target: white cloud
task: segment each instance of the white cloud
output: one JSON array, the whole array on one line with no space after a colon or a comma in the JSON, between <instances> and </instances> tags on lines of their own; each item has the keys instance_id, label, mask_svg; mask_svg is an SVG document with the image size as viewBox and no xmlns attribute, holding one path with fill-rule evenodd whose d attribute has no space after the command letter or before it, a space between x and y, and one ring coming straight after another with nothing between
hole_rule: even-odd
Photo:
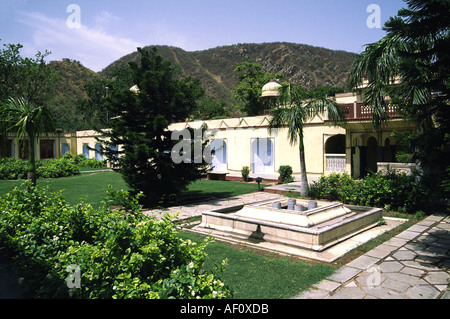
<instances>
[{"instance_id":1,"label":"white cloud","mask_svg":"<svg viewBox=\"0 0 450 319\"><path fill-rule=\"evenodd\" d=\"M69 28L65 20L61 19L48 17L41 13L23 13L20 21L32 28L33 38L32 43L24 43L24 49L30 51L44 50L47 49L52 52L50 60L58 60L62 58L69 58L78 60L85 66L95 71L99 71L105 67L110 63L123 56L136 50L136 48L143 45L135 40L128 38L110 34L104 30L109 23L117 19L113 14L103 11L95 19L96 22L94 27L90 27L82 24L80 28Z\"/></svg>"}]
</instances>

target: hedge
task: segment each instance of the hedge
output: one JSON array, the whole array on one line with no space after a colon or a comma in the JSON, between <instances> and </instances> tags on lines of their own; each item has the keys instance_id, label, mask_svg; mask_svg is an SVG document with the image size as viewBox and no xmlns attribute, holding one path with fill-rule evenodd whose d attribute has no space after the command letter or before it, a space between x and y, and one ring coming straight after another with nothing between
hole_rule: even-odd
<instances>
[{"instance_id":1,"label":"hedge","mask_svg":"<svg viewBox=\"0 0 450 319\"><path fill-rule=\"evenodd\" d=\"M311 184L309 188L309 196L316 199L321 199L334 200L349 204L377 207L402 212L412 213L422 209L426 209L427 200L429 197L429 192L416 178L405 173L399 173L392 171L384 175L380 172L368 175L361 180L354 180L347 173L342 174L334 173L328 176L322 176L320 180Z\"/></svg>"},{"instance_id":2,"label":"hedge","mask_svg":"<svg viewBox=\"0 0 450 319\"><path fill-rule=\"evenodd\" d=\"M72 176L80 173L78 166L64 158L59 159L53 159L36 161L36 173L38 178L52 178ZM29 168L29 163L24 160L12 158L0 158L0 179L5 180L9 180L26 179Z\"/></svg>"}]
</instances>

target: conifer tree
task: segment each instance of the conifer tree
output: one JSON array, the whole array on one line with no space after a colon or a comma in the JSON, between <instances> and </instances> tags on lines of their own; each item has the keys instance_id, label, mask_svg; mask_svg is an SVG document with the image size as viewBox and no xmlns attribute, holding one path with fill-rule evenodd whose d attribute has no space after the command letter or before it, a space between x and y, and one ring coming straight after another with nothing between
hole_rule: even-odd
<instances>
[{"instance_id":1,"label":"conifer tree","mask_svg":"<svg viewBox=\"0 0 450 319\"><path fill-rule=\"evenodd\" d=\"M109 129L97 129L102 135L101 141L105 147L103 149L105 155L113 162L118 158L118 166L123 177L134 193L143 192L145 196L145 205L152 205L166 204L186 189L187 185L201 176L206 170L204 163L197 163L193 160L189 163L174 163L171 158L171 151L178 141L171 140L171 132L167 129L171 123L185 121L197 106L197 100L205 94L198 80L183 77L181 73L177 68L157 54L157 50L148 51L138 48L141 55L140 63L130 62L129 66L132 72L135 85L132 90L128 89L114 89L114 82L110 90L110 96L106 98L105 107L109 115ZM111 146L120 144L120 149ZM106 127L106 123L102 123L100 127Z\"/></svg>"}]
</instances>

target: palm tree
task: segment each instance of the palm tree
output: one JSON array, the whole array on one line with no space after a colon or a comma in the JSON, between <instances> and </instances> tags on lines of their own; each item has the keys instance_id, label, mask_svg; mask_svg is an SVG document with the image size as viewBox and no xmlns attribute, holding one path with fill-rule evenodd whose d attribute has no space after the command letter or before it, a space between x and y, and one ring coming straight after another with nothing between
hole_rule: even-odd
<instances>
[{"instance_id":1,"label":"palm tree","mask_svg":"<svg viewBox=\"0 0 450 319\"><path fill-rule=\"evenodd\" d=\"M397 134L396 138L401 136L412 154L412 159L420 163L424 174L434 178L429 184L440 184L435 181L445 174L445 168L450 165L449 158L449 143L448 134L450 122L448 97L450 93L450 56L449 52L450 40L450 4L448 0L406 0L407 8L401 9L395 17L391 17L385 24L386 35L378 41L367 45L364 51L355 59L349 75L349 87L357 90L364 86L364 102L373 108L373 123L375 128L379 127L383 121L388 119L387 110L389 103L395 104L398 110L406 119L416 124L415 132L411 134Z\"/></svg>"},{"instance_id":2,"label":"palm tree","mask_svg":"<svg viewBox=\"0 0 450 319\"><path fill-rule=\"evenodd\" d=\"M303 132L304 124L311 120L317 115L321 115L327 112L334 125L345 121L345 115L342 109L334 100L324 96L311 95L301 87L295 90L291 90L290 84L283 84L279 89L279 106L272 111L272 116L269 122L268 128L270 135L274 129L287 127L289 141L291 145L298 144L299 152L301 180L300 192L302 196L306 196L308 191L308 183L306 171L304 137Z\"/></svg>"},{"instance_id":3,"label":"palm tree","mask_svg":"<svg viewBox=\"0 0 450 319\"><path fill-rule=\"evenodd\" d=\"M36 107L31 106L29 102L22 98L19 99L9 98L6 103L0 104L0 124L3 134L11 131L16 133L19 141L26 136L29 142L29 160L30 164L29 171L29 177L36 186L36 172L35 149L35 140L41 135L55 130L52 116L48 109L44 106Z\"/></svg>"}]
</instances>

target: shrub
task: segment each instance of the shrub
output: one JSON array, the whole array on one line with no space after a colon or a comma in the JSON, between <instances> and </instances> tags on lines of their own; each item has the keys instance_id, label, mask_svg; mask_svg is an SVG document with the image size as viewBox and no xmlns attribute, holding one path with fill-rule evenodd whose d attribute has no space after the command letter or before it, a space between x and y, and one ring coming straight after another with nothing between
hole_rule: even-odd
<instances>
[{"instance_id":1,"label":"shrub","mask_svg":"<svg viewBox=\"0 0 450 319\"><path fill-rule=\"evenodd\" d=\"M294 181L294 179L292 176L293 171L291 166L287 165L285 165L279 167L280 178L280 182L283 184L288 183Z\"/></svg>"},{"instance_id":2,"label":"shrub","mask_svg":"<svg viewBox=\"0 0 450 319\"><path fill-rule=\"evenodd\" d=\"M144 215L136 204L139 198L130 198L131 203L125 205L128 210L112 210L107 204L98 210L87 204L69 206L64 200L61 193L52 193L47 189L39 190L27 181L22 186L14 188L11 192L0 198L0 247L5 247L12 256L24 275L24 283L33 293L34 297L51 298L138 298L226 298L231 296L231 292L217 276L215 272L208 273L203 271L202 267L207 256L204 249L208 241L198 245L179 237L169 215L160 220ZM67 284L71 274L67 268L75 264L81 270L81 279L79 288L72 288ZM109 199L119 198L122 202L127 194L114 194L109 190Z\"/></svg>"},{"instance_id":3,"label":"shrub","mask_svg":"<svg viewBox=\"0 0 450 319\"><path fill-rule=\"evenodd\" d=\"M244 166L241 171L242 177L245 182L248 181L248 177L250 173L250 170L248 166Z\"/></svg>"},{"instance_id":4,"label":"shrub","mask_svg":"<svg viewBox=\"0 0 450 319\"><path fill-rule=\"evenodd\" d=\"M75 175L80 173L78 167L69 160L63 158L60 159L55 159L40 161L38 162L37 167L36 173L38 178L52 178L65 177Z\"/></svg>"},{"instance_id":5,"label":"shrub","mask_svg":"<svg viewBox=\"0 0 450 319\"><path fill-rule=\"evenodd\" d=\"M93 159L85 159L81 162L79 162L79 165L91 168L101 168L105 166L104 161Z\"/></svg>"},{"instance_id":6,"label":"shrub","mask_svg":"<svg viewBox=\"0 0 450 319\"><path fill-rule=\"evenodd\" d=\"M309 190L309 196L315 198L326 199L332 201L336 200L341 201L347 203L351 203L355 201L353 194L355 188L357 187L355 182L348 174L344 173L344 174L333 173L328 176L322 176L318 182L314 182L310 185Z\"/></svg>"},{"instance_id":7,"label":"shrub","mask_svg":"<svg viewBox=\"0 0 450 319\"><path fill-rule=\"evenodd\" d=\"M79 173L77 166L71 163L71 161L64 158L59 159L55 159L36 161L36 173L38 178L51 178L71 176ZM27 176L29 166L28 162L20 159L10 158L0 158L0 179L6 179L10 180L14 179L25 179Z\"/></svg>"},{"instance_id":8,"label":"shrub","mask_svg":"<svg viewBox=\"0 0 450 319\"><path fill-rule=\"evenodd\" d=\"M418 182L414 176L410 176L404 173L398 173L391 171L384 175L379 172L366 176L363 180L357 181L353 180L348 174L340 174L334 173L328 176L323 176L319 181L312 184L309 189L309 196L313 198L320 199L336 200L344 203L385 208L389 210L397 210L401 212L414 212L419 209L423 208L428 197L428 191Z\"/></svg>"},{"instance_id":9,"label":"shrub","mask_svg":"<svg viewBox=\"0 0 450 319\"><path fill-rule=\"evenodd\" d=\"M26 178L29 165L27 161L22 160L13 158L0 158L0 179L9 180L13 180Z\"/></svg>"}]
</instances>

